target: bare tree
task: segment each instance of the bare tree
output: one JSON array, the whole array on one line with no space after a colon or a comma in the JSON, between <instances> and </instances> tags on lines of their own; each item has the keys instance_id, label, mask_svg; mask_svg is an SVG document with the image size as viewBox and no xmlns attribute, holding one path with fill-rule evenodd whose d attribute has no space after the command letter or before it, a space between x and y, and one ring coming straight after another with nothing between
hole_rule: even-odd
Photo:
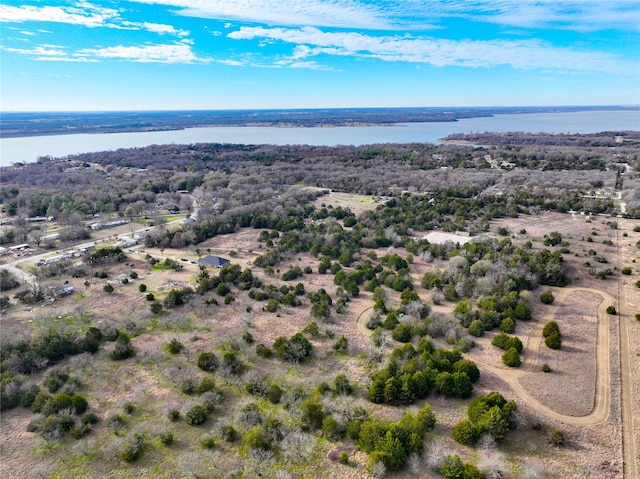
<instances>
[{"instance_id":1,"label":"bare tree","mask_svg":"<svg viewBox=\"0 0 640 479\"><path fill-rule=\"evenodd\" d=\"M377 461L371 465L370 468L369 474L371 479L382 479L386 474L386 469L383 463L379 461Z\"/></svg>"},{"instance_id":2,"label":"bare tree","mask_svg":"<svg viewBox=\"0 0 640 479\"><path fill-rule=\"evenodd\" d=\"M276 460L274 453L271 451L259 448L250 448L248 452L248 457L245 463L245 471L246 477L263 477L274 467Z\"/></svg>"}]
</instances>

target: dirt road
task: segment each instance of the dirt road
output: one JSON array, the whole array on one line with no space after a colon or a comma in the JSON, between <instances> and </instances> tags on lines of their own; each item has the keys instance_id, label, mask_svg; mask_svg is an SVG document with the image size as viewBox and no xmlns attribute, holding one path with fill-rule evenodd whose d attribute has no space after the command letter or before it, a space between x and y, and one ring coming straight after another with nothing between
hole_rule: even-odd
<instances>
[{"instance_id":1,"label":"dirt road","mask_svg":"<svg viewBox=\"0 0 640 479\"><path fill-rule=\"evenodd\" d=\"M520 398L524 402L537 412L565 424L578 426L599 424L605 422L609 415L611 399L610 350L610 341L609 324L611 316L606 311L607 306L614 304L614 298L607 293L599 290L587 288L565 288L556 290L556 296L555 307L540 320L527 339L525 349L525 361L521 368L515 369L504 366L498 366L473 358L475 362L483 368L495 374L505 381ZM537 366L537 357L542 339L542 328L546 322L552 320L563 300L568 294L579 291L587 292L600 296L602 300L597 309L596 377L594 406L589 414L582 416L571 416L559 413L542 403L534 397L520 384L519 379L534 370ZM364 325L366 314L371 308L367 308L358 315L356 325L358 331L364 334L372 334Z\"/></svg>"},{"instance_id":2,"label":"dirt road","mask_svg":"<svg viewBox=\"0 0 640 479\"><path fill-rule=\"evenodd\" d=\"M634 432L639 430L637 426L638 386L637 381L634 381L634 372L632 368L631 359L634 353L632 340L635 314L640 310L640 290L634 286L634 280L627 276L620 276L618 283L618 290L619 300L618 304L620 327L620 368L622 389L621 394L621 407L622 417L624 477L630 479L637 478L640 471L638 467L640 448L638 444L640 437ZM618 264L624 266L637 255L630 243L624 240L621 231L628 230L627 236L631 229L631 225L621 220L617 232L618 238L617 244Z\"/></svg>"}]
</instances>

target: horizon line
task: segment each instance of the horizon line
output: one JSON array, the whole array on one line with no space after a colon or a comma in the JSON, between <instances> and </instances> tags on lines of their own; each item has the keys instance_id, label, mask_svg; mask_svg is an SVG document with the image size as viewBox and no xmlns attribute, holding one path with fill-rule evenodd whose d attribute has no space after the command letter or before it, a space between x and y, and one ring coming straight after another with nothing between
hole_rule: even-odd
<instances>
[{"instance_id":1,"label":"horizon line","mask_svg":"<svg viewBox=\"0 0 640 479\"><path fill-rule=\"evenodd\" d=\"M12 113L37 113L44 114L67 113L126 113L151 112L224 112L269 111L307 111L330 110L385 110L434 109L506 109L525 108L529 109L534 108L600 108L602 109L607 108L640 109L640 104L567 104L559 105L510 105L454 106L443 105L437 106L377 106L363 107L359 106L331 107L281 107L259 108L226 108L220 109L210 108L176 109L172 108L164 109L141 109L83 110L0 110L0 115Z\"/></svg>"}]
</instances>

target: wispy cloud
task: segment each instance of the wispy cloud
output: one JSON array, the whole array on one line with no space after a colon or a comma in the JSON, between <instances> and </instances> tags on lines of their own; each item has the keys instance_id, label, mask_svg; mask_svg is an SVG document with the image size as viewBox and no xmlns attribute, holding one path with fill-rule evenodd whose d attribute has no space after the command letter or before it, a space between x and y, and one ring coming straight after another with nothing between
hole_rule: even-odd
<instances>
[{"instance_id":1,"label":"wispy cloud","mask_svg":"<svg viewBox=\"0 0 640 479\"><path fill-rule=\"evenodd\" d=\"M296 45L290 58L300 61L313 56L326 55L371 58L392 62L424 63L439 67L452 66L480 68L507 65L520 69L543 69L567 71L623 73L635 74L638 67L605 53L579 51L574 49L556 47L539 40L524 40L520 41L498 40L479 41L469 40L452 40L410 35L374 36L351 32L326 32L314 27L308 27L296 29L286 28L242 27L239 30L229 33L227 37L238 40L279 41Z\"/></svg>"},{"instance_id":2,"label":"wispy cloud","mask_svg":"<svg viewBox=\"0 0 640 479\"><path fill-rule=\"evenodd\" d=\"M75 6L59 7L50 6L40 7L23 5L19 6L0 5L0 22L12 23L41 22L61 23L95 28L100 27L135 30L145 30L162 35L166 34L181 37L189 36L189 31L178 29L171 25L145 22L132 22L123 20L117 10L96 6L86 2L78 2Z\"/></svg>"},{"instance_id":3,"label":"wispy cloud","mask_svg":"<svg viewBox=\"0 0 640 479\"><path fill-rule=\"evenodd\" d=\"M83 62L94 62L103 61L108 59L123 60L142 63L165 63L169 64L205 62L210 60L197 57L189 45L181 43L177 44L169 44L134 46L115 46L103 48L88 48L72 51L61 45L42 45L31 49L9 48L4 48L5 51L26 56L38 61Z\"/></svg>"},{"instance_id":4,"label":"wispy cloud","mask_svg":"<svg viewBox=\"0 0 640 479\"><path fill-rule=\"evenodd\" d=\"M553 28L580 31L590 31L614 29L633 31L640 31L640 10L638 2L633 0L516 0L453 0L435 4L435 15L450 15L509 26L528 28Z\"/></svg>"},{"instance_id":5,"label":"wispy cloud","mask_svg":"<svg viewBox=\"0 0 640 479\"><path fill-rule=\"evenodd\" d=\"M160 34L162 35L167 34L175 36L184 37L189 35L189 32L185 30L180 30L170 25L160 24L155 23L143 22L142 27L148 31Z\"/></svg>"},{"instance_id":6,"label":"wispy cloud","mask_svg":"<svg viewBox=\"0 0 640 479\"><path fill-rule=\"evenodd\" d=\"M30 49L10 48L4 48L5 51L22 55L29 57L34 60L41 61L72 62L85 62L96 61L86 57L70 55L66 48L64 46L56 45L42 45Z\"/></svg>"},{"instance_id":7,"label":"wispy cloud","mask_svg":"<svg viewBox=\"0 0 640 479\"><path fill-rule=\"evenodd\" d=\"M50 22L71 24L92 27L105 26L110 19L118 18L118 14L116 10L99 7L84 3L81 7L77 6L73 7L62 7L48 6L40 7L24 5L20 6L0 5L0 21L5 22L19 22L19 23L32 21L41 22Z\"/></svg>"},{"instance_id":8,"label":"wispy cloud","mask_svg":"<svg viewBox=\"0 0 640 479\"><path fill-rule=\"evenodd\" d=\"M77 55L101 58L112 58L144 63L192 63L200 61L188 45L180 44L172 45L157 45L135 46L118 46L96 49L84 49L79 51Z\"/></svg>"},{"instance_id":9,"label":"wispy cloud","mask_svg":"<svg viewBox=\"0 0 640 479\"><path fill-rule=\"evenodd\" d=\"M223 0L135 0L141 3L166 5L179 8L178 13L188 16L274 25L296 25L350 28L359 28L383 30L397 28L389 20L389 13L399 11L394 2L386 0L375 4L370 4L355 0L237 0L233 1Z\"/></svg>"},{"instance_id":10,"label":"wispy cloud","mask_svg":"<svg viewBox=\"0 0 640 479\"><path fill-rule=\"evenodd\" d=\"M555 28L581 31L604 30L614 28L635 31L640 30L640 9L636 0L403 0L378 0L372 3L359 0L237 0L232 2L227 0L134 0L140 3L165 5L178 8L179 14L197 17L249 22L275 26L303 26L334 27L350 29L391 30L405 29L422 30L438 27L442 19L456 17L508 26L528 28Z\"/></svg>"}]
</instances>

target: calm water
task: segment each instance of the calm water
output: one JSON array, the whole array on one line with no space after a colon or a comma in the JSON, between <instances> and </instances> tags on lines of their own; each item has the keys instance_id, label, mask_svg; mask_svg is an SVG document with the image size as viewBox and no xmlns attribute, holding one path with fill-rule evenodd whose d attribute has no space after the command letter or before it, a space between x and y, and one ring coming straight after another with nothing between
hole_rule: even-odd
<instances>
[{"instance_id":1,"label":"calm water","mask_svg":"<svg viewBox=\"0 0 640 479\"><path fill-rule=\"evenodd\" d=\"M359 145L379 143L407 143L412 142L437 143L439 139L452 133L497 132L593 133L603 131L640 130L640 111L588 111L584 112L497 115L493 117L464 119L457 122L406 123L393 126L315 128L241 127L221 127L199 128L165 132L144 132L101 134L82 134L0 139L0 166L7 166L17 162L33 162L40 156L49 155L59 157L80 153L146 146L153 144L227 143L244 144L303 144L333 146L338 145Z\"/></svg>"}]
</instances>

